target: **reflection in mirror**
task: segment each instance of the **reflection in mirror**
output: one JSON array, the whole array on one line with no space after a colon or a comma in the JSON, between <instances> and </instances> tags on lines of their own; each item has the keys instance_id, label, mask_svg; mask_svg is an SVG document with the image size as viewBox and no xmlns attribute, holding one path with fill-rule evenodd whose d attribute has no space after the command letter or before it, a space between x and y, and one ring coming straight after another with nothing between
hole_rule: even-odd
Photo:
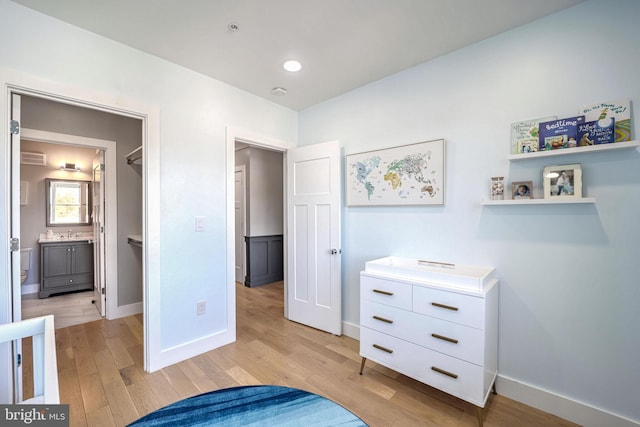
<instances>
[{"instance_id":1,"label":"reflection in mirror","mask_svg":"<svg viewBox=\"0 0 640 427\"><path fill-rule=\"evenodd\" d=\"M82 181L55 179L48 178L45 180L46 190L46 226L53 226L84 225L91 225L91 220L90 210L91 208L91 195L89 189L90 181Z\"/></svg>"}]
</instances>

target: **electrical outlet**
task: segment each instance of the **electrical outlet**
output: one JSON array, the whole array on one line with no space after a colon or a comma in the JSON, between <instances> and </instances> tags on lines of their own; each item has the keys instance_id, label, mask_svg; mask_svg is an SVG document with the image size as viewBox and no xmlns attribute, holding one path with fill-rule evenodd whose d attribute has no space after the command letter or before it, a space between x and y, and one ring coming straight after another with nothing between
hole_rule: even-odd
<instances>
[{"instance_id":1,"label":"electrical outlet","mask_svg":"<svg viewBox=\"0 0 640 427\"><path fill-rule=\"evenodd\" d=\"M197 314L198 316L203 315L206 313L206 301L200 301L198 302L197 303Z\"/></svg>"}]
</instances>

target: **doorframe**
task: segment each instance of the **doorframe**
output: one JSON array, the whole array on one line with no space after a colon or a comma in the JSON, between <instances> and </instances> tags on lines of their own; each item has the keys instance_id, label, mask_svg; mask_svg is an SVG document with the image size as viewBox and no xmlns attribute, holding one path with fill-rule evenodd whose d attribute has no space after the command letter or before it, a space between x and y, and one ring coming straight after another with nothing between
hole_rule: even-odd
<instances>
[{"instance_id":1,"label":"doorframe","mask_svg":"<svg viewBox=\"0 0 640 427\"><path fill-rule=\"evenodd\" d=\"M3 133L0 137L0 151L9 159L11 143L8 126L10 114L11 96L14 93L48 99L54 101L142 120L141 138L145 159L142 170L143 179L142 200L143 219L142 232L144 242L143 251L143 353L144 371L153 372L163 367L161 344L160 240L161 236L160 216L160 110L158 106L132 99L117 93L98 93L93 90L47 80L29 74L6 69L0 69L0 86L4 91L4 102L0 102L0 116L5 118L0 124ZM12 287L11 259L8 245L0 245L0 258L5 260L0 268L0 286L0 323L13 322ZM10 164L5 161L0 167L0 172L4 181L0 193L0 207L4 206L5 211L10 208L11 180ZM9 350L4 346L0 350L0 372L6 372L11 376L12 364ZM0 214L0 241L8 242L11 234L9 220L6 214Z\"/></svg>"},{"instance_id":2,"label":"doorframe","mask_svg":"<svg viewBox=\"0 0 640 427\"><path fill-rule=\"evenodd\" d=\"M287 225L286 195L287 179L286 163L287 150L295 148L294 144L251 131L227 125L226 130L226 176L227 232L227 264L226 268L227 276L227 308L229 329L233 330L235 341L236 321L235 265L235 218L234 211L235 199L234 195L235 153L235 142L241 142L256 147L278 151L283 154L283 205L283 222ZM283 230L284 288L284 316L288 318L287 291L287 267L288 263L287 236L286 225Z\"/></svg>"},{"instance_id":3,"label":"doorframe","mask_svg":"<svg viewBox=\"0 0 640 427\"><path fill-rule=\"evenodd\" d=\"M112 141L32 129L22 128L20 132L22 140L26 140L45 143L80 147L89 149L94 148L104 151L106 185L105 202L106 207L105 214L106 229L105 256L109 261L105 266L105 281L107 305L105 314L107 319L120 317L117 304L118 298L117 285L106 286L107 283L117 284L117 238L118 234L117 227L117 183L116 160L116 142Z\"/></svg>"}]
</instances>

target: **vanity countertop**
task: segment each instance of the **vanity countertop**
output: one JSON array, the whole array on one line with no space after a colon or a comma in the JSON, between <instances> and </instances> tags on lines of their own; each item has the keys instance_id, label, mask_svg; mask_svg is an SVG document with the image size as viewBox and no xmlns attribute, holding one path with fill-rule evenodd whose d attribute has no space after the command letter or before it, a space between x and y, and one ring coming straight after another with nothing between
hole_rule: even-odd
<instances>
[{"instance_id":1,"label":"vanity countertop","mask_svg":"<svg viewBox=\"0 0 640 427\"><path fill-rule=\"evenodd\" d=\"M53 237L47 238L47 234L40 234L40 237L38 241L41 244L53 243L70 242L92 242L94 237L92 233L91 234L83 233L76 233L71 235L71 237L64 233L54 233Z\"/></svg>"}]
</instances>

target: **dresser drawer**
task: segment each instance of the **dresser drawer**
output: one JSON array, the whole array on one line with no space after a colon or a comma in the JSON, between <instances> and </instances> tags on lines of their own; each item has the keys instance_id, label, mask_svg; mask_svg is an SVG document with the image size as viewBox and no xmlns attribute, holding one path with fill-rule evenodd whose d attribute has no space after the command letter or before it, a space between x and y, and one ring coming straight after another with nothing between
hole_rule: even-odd
<instances>
[{"instance_id":1,"label":"dresser drawer","mask_svg":"<svg viewBox=\"0 0 640 427\"><path fill-rule=\"evenodd\" d=\"M361 274L360 284L361 298L372 301L408 310L412 310L412 285L385 279L373 277Z\"/></svg>"},{"instance_id":2,"label":"dresser drawer","mask_svg":"<svg viewBox=\"0 0 640 427\"><path fill-rule=\"evenodd\" d=\"M406 375L410 375L409 365L411 361L410 356L415 349L416 345L400 339L365 327L360 327L360 355Z\"/></svg>"},{"instance_id":3,"label":"dresser drawer","mask_svg":"<svg viewBox=\"0 0 640 427\"><path fill-rule=\"evenodd\" d=\"M428 349L418 347L411 355L410 362L412 369L410 376L443 391L468 401L480 407L484 407L485 399L489 388L484 388L485 368Z\"/></svg>"},{"instance_id":4,"label":"dresser drawer","mask_svg":"<svg viewBox=\"0 0 640 427\"><path fill-rule=\"evenodd\" d=\"M362 326L360 352L361 356L413 378L424 383L483 407L485 391L483 388L484 368L437 352L397 338L367 328Z\"/></svg>"},{"instance_id":5,"label":"dresser drawer","mask_svg":"<svg viewBox=\"0 0 640 427\"><path fill-rule=\"evenodd\" d=\"M419 286L415 286L413 291L414 295L413 300L413 311L433 317L469 326L479 329L484 329L485 307L485 300L484 298Z\"/></svg>"},{"instance_id":6,"label":"dresser drawer","mask_svg":"<svg viewBox=\"0 0 640 427\"><path fill-rule=\"evenodd\" d=\"M360 324L371 329L409 341L413 341L418 334L420 329L424 329L424 320L427 317L395 307L371 301L363 300L360 310Z\"/></svg>"},{"instance_id":7,"label":"dresser drawer","mask_svg":"<svg viewBox=\"0 0 640 427\"><path fill-rule=\"evenodd\" d=\"M463 325L438 319L369 301L363 301L361 308L361 316L360 321L361 325L369 328L460 359L479 365L484 364L484 332L480 330Z\"/></svg>"}]
</instances>

